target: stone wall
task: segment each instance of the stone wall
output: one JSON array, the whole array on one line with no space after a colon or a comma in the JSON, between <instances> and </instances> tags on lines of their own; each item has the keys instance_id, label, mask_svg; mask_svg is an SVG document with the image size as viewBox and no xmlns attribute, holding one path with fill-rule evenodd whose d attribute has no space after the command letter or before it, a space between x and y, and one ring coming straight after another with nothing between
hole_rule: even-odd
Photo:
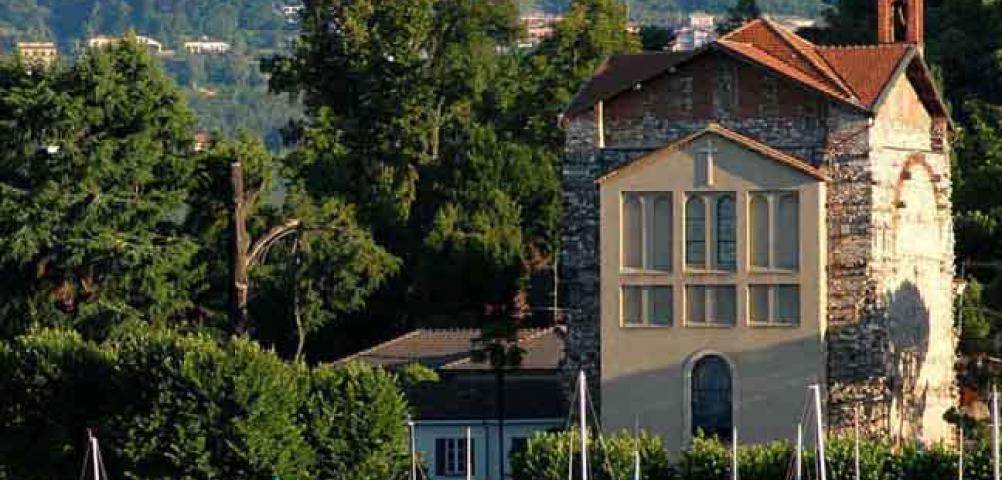
<instances>
[{"instance_id":1,"label":"stone wall","mask_svg":"<svg viewBox=\"0 0 1002 480\"><path fill-rule=\"evenodd\" d=\"M952 327L953 236L950 217L948 145L941 139L942 125L930 120L904 77L875 116L808 92L742 63L718 69L732 59L709 55L674 72L652 80L606 102L601 124L592 110L566 120L567 143L563 165L564 225L560 263L560 303L569 331L565 369L570 386L578 369L586 369L597 400L600 356L599 299L599 198L595 179L616 166L706 126L710 120L822 167L830 178L826 208L828 230L826 348L828 421L835 431L853 426L858 413L861 425L872 434L947 440L949 432L937 415L953 404L953 356L956 342ZM606 147L599 149L600 124ZM714 98L727 94L727 103Z\"/></svg>"}]
</instances>

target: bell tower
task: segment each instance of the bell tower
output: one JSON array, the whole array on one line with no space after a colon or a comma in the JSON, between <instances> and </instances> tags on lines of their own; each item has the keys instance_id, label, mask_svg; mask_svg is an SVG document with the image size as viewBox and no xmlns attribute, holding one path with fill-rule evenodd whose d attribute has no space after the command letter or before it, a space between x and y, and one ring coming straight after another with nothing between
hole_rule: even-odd
<instances>
[{"instance_id":1,"label":"bell tower","mask_svg":"<svg viewBox=\"0 0 1002 480\"><path fill-rule=\"evenodd\" d=\"M907 43L919 46L923 45L924 29L924 0L877 0L877 39L879 44L900 43Z\"/></svg>"}]
</instances>

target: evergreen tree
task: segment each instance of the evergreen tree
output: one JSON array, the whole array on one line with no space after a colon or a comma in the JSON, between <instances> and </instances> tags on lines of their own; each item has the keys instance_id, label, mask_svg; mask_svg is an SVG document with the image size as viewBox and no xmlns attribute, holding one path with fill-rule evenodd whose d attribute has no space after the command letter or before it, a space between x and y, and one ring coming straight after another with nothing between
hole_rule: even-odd
<instances>
[{"instance_id":1,"label":"evergreen tree","mask_svg":"<svg viewBox=\"0 0 1002 480\"><path fill-rule=\"evenodd\" d=\"M193 166L192 155L193 118L173 85L139 43L130 40L112 48L89 51L71 68L32 72L17 64L3 64L0 85L0 273L0 321L7 336L35 324L72 326L91 335L102 336L123 321L140 318L160 324L184 319L192 306L190 294L199 279L198 267L192 263L196 244L179 228Z\"/></svg>"},{"instance_id":2,"label":"evergreen tree","mask_svg":"<svg viewBox=\"0 0 1002 480\"><path fill-rule=\"evenodd\" d=\"M386 330L431 324L477 326L485 318L485 312L512 303L524 286L531 260L554 252L559 196L554 157L505 123L527 87L527 79L518 77L519 59L513 48L518 33L517 10L512 0L421 0L410 2L382 2L370 0L348 3L327 0L308 3L299 47L291 57L276 57L267 65L273 90L302 96L309 117L295 132L297 149L286 160L295 195L317 204L335 197L354 205L361 225L371 229L376 240L404 262L399 276L382 291L372 307L359 314L375 333L356 333L355 337L386 335Z\"/></svg>"},{"instance_id":3,"label":"evergreen tree","mask_svg":"<svg viewBox=\"0 0 1002 480\"><path fill-rule=\"evenodd\" d=\"M755 0L737 0L735 5L728 10L726 16L717 26L717 32L722 35L727 33L741 26L749 21L761 17L761 12Z\"/></svg>"}]
</instances>

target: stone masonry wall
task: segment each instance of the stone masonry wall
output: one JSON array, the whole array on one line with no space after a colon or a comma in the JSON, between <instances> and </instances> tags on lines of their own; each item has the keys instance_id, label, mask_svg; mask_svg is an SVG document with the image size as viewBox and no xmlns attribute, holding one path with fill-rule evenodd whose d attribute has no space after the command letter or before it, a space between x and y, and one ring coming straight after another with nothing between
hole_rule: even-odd
<instances>
[{"instance_id":1,"label":"stone masonry wall","mask_svg":"<svg viewBox=\"0 0 1002 480\"><path fill-rule=\"evenodd\" d=\"M593 111L567 119L563 177L565 218L560 261L560 303L569 332L565 370L569 386L578 369L585 368L597 401L600 372L598 226L598 188L593 181L608 170L706 126L710 120L822 167L830 178L827 190L828 262L826 339L828 425L835 431L851 428L859 414L860 425L871 435L933 439L945 438L945 428L937 418L953 401L952 357L955 344L952 328L952 227L950 217L948 147L936 141L921 105L906 93L890 97L878 118L847 106L826 101L785 84L774 87L775 78L751 67L720 68L716 65L730 60L712 57L623 93L604 104L605 149L598 149L598 123ZM728 102L714 98L726 94Z\"/></svg>"}]
</instances>

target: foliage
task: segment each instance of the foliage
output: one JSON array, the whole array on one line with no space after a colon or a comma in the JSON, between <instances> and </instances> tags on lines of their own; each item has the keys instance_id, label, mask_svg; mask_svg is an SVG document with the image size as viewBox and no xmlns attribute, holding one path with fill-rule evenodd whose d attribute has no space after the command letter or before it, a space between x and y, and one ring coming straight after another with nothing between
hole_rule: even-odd
<instances>
[{"instance_id":1,"label":"foliage","mask_svg":"<svg viewBox=\"0 0 1002 480\"><path fill-rule=\"evenodd\" d=\"M718 33L723 34L727 33L739 27L745 23L761 16L761 12L755 0L737 0L734 6L728 9L726 16L718 23L717 28Z\"/></svg>"},{"instance_id":2,"label":"foliage","mask_svg":"<svg viewBox=\"0 0 1002 480\"><path fill-rule=\"evenodd\" d=\"M169 323L184 319L191 306L190 294L200 275L192 261L196 250L193 240L182 232L179 224L194 164L191 160L193 119L174 86L151 57L133 40L112 48L88 52L74 66L33 73L14 63L4 63L0 94L0 278L0 316L5 336L23 331L31 324L72 326L93 336L105 336L117 323L141 317L153 323Z\"/></svg>"},{"instance_id":3,"label":"foliage","mask_svg":"<svg viewBox=\"0 0 1002 480\"><path fill-rule=\"evenodd\" d=\"M671 29L664 27L652 25L646 25L640 28L639 33L640 40L643 50L648 51L661 51L665 50L674 38L674 33Z\"/></svg>"},{"instance_id":4,"label":"foliage","mask_svg":"<svg viewBox=\"0 0 1002 480\"><path fill-rule=\"evenodd\" d=\"M671 471L667 453L659 436L641 432L634 436L624 431L604 438L604 443L592 440L588 443L589 455L589 470L596 480L606 480L620 478L632 478L635 466L635 455L639 451L641 464L641 478L647 480L666 479ZM514 453L511 460L513 477L517 480L563 480L567 478L569 462L568 454L572 451L577 459L580 454L580 438L575 432L558 432L556 433L536 433L528 439L524 449ZM575 469L580 467L574 464Z\"/></svg>"},{"instance_id":5,"label":"foliage","mask_svg":"<svg viewBox=\"0 0 1002 480\"><path fill-rule=\"evenodd\" d=\"M425 0L410 2L361 1L349 3L321 0L306 3L308 16L294 54L271 58L265 70L272 74L271 89L303 99L308 118L292 128L296 149L285 160L293 194L314 204L334 196L355 207L360 225L372 231L375 241L404 262L398 276L379 293L377 304L358 315L383 330L400 321L410 327L443 322L451 326L476 326L493 306L509 304L525 286L532 265L549 260L556 249L559 199L556 155L508 129L507 117L521 99L519 89L527 85L517 74L521 59L513 49L519 29L513 1Z\"/></svg>"},{"instance_id":6,"label":"foliage","mask_svg":"<svg viewBox=\"0 0 1002 480\"><path fill-rule=\"evenodd\" d=\"M724 13L735 4L733 0L630 0L630 19L635 22L640 23L662 24L673 19L681 19L682 14L698 11L703 11L713 13ZM829 2L810 0L765 0L760 2L763 11L773 15L792 15L804 17L817 17L827 6ZM521 0L523 10L540 11L552 13L558 13L565 12L572 0Z\"/></svg>"},{"instance_id":7,"label":"foliage","mask_svg":"<svg viewBox=\"0 0 1002 480\"><path fill-rule=\"evenodd\" d=\"M0 440L0 462L7 470L0 473L20 479L59 478L77 470L85 451L84 427L96 427L106 462L122 478L306 478L393 479L406 472L406 403L392 375L359 365L309 370L301 364L286 363L247 340L235 339L220 345L210 338L137 328L124 331L105 344L89 343L73 332L45 330L0 345L0 362L6 374L0 379L0 428L6 433Z\"/></svg>"},{"instance_id":8,"label":"foliage","mask_svg":"<svg viewBox=\"0 0 1002 480\"><path fill-rule=\"evenodd\" d=\"M103 34L120 35L133 28L145 35L150 35L170 45L205 36L258 47L275 48L281 36L275 34L294 27L269 0L178 0L170 2L159 2L152 0L81 0L70 2L62 0L14 0L0 5L0 32L5 36L34 40L45 38L67 46L86 37Z\"/></svg>"},{"instance_id":9,"label":"foliage","mask_svg":"<svg viewBox=\"0 0 1002 480\"><path fill-rule=\"evenodd\" d=\"M589 445L590 472L597 478L633 478L634 452L640 451L643 479L673 480L718 480L731 477L732 460L731 446L717 439L699 435L670 462L660 438L642 432L637 437L622 433L606 438L607 451L594 439ZM865 440L860 441L860 470L862 480L910 480L951 478L956 476L957 452L940 445L925 447L909 442L892 449L884 440ZM577 449L579 440L574 432L536 434L528 440L526 448L512 457L513 478L527 480L558 480L567 478L569 441ZM738 450L739 476L742 480L771 480L794 477L794 447L787 442L771 442L757 445L741 445ZM828 442L827 454L828 478L835 480L848 480L855 477L854 440L850 437L831 437ZM965 453L965 478L988 479L991 472L990 454L985 441ZM815 454L808 449L803 458L805 478L813 478Z\"/></svg>"}]
</instances>

